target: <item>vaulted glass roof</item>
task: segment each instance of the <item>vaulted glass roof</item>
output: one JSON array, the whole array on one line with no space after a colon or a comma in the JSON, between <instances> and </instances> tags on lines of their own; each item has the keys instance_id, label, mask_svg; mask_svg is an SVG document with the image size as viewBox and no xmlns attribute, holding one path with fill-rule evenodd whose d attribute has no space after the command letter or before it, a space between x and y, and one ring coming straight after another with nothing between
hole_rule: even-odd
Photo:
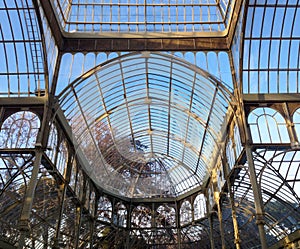
<instances>
[{"instance_id":1,"label":"vaulted glass roof","mask_svg":"<svg viewBox=\"0 0 300 249\"><path fill-rule=\"evenodd\" d=\"M161 33L185 33L185 35L202 32L220 32L226 30L230 22L233 7L235 0L223 0L219 1L211 0L192 0L194 1L181 0L109 0L92 1L88 0L74 0L70 1L58 0L53 0L53 5L56 10L58 18L64 31L71 33L76 32L109 33L114 36L113 32L145 35L152 32Z\"/></svg>"},{"instance_id":2,"label":"vaulted glass roof","mask_svg":"<svg viewBox=\"0 0 300 249\"><path fill-rule=\"evenodd\" d=\"M90 164L88 170L91 176L98 184L115 193L130 197L154 197L158 196L175 197L201 186L209 174L219 156L218 143L222 138L225 118L228 108L229 92L224 86L208 73L173 56L165 54L145 52L129 54L110 61L91 70L76 80L60 94L60 102L65 114L71 125L80 149L86 156Z\"/></svg>"}]
</instances>

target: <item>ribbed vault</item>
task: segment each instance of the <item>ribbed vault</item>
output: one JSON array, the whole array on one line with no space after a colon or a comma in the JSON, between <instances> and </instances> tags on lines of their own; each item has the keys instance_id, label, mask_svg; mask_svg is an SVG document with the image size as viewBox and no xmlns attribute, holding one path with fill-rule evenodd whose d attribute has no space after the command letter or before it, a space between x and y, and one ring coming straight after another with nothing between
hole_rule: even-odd
<instances>
[{"instance_id":1,"label":"ribbed vault","mask_svg":"<svg viewBox=\"0 0 300 249\"><path fill-rule=\"evenodd\" d=\"M199 187L207 178L211 169L215 166L215 162L220 155L218 144L222 139L223 129L226 125L226 115L230 94L223 85L206 72L178 58L166 54L145 52L125 55L95 68L83 75L66 88L59 97L60 104L72 128L80 149L88 160L90 165L89 171L91 176L100 186L119 195L130 197L175 197Z\"/></svg>"}]
</instances>

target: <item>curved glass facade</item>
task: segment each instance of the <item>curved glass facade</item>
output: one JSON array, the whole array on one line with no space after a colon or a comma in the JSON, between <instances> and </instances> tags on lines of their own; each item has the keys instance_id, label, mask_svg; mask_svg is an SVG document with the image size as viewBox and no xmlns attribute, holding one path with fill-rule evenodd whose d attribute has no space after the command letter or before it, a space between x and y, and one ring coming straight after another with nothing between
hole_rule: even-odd
<instances>
[{"instance_id":1,"label":"curved glass facade","mask_svg":"<svg viewBox=\"0 0 300 249\"><path fill-rule=\"evenodd\" d=\"M233 98L228 89L206 72L173 56L163 54L146 52L126 55L110 61L91 70L76 80L63 91L59 97L61 106L72 128L76 141L90 163L90 176L101 186L118 194L130 197L150 197L157 196L176 197L201 185L208 176L207 172L214 167L213 163L219 155L218 150L218 144L222 139L225 115L228 109L230 96Z\"/></svg>"}]
</instances>

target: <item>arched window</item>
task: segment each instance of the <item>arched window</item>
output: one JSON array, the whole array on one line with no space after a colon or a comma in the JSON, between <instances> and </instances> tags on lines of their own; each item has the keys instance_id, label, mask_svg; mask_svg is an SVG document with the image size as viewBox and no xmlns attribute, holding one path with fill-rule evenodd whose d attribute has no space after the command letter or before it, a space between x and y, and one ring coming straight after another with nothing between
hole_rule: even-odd
<instances>
[{"instance_id":1,"label":"arched window","mask_svg":"<svg viewBox=\"0 0 300 249\"><path fill-rule=\"evenodd\" d=\"M207 191L207 195L208 203L208 205L209 203L208 208L211 213L213 207L215 204L214 194L213 187L211 184Z\"/></svg>"},{"instance_id":2,"label":"arched window","mask_svg":"<svg viewBox=\"0 0 300 249\"><path fill-rule=\"evenodd\" d=\"M108 198L101 196L99 199L98 204L97 215L97 219L101 221L111 222L112 210L112 206L111 202Z\"/></svg>"},{"instance_id":3,"label":"arched window","mask_svg":"<svg viewBox=\"0 0 300 249\"><path fill-rule=\"evenodd\" d=\"M57 139L58 139L57 134L57 130L54 124L52 122L50 129L48 141L47 146L46 154L54 164L55 160L55 159L58 142Z\"/></svg>"},{"instance_id":4,"label":"arched window","mask_svg":"<svg viewBox=\"0 0 300 249\"><path fill-rule=\"evenodd\" d=\"M32 148L35 146L36 140L40 126L40 120L36 114L28 111L21 111L13 114L8 117L3 123L1 128L0 137L0 148Z\"/></svg>"},{"instance_id":5,"label":"arched window","mask_svg":"<svg viewBox=\"0 0 300 249\"><path fill-rule=\"evenodd\" d=\"M184 201L181 206L180 211L180 224L183 225L190 223L192 220L192 207L190 202L188 201Z\"/></svg>"},{"instance_id":6,"label":"arched window","mask_svg":"<svg viewBox=\"0 0 300 249\"><path fill-rule=\"evenodd\" d=\"M233 88L232 73L230 67L229 57L229 53L227 52L219 52L218 55L219 74L218 78L219 78L223 81L221 82L225 82L227 86L229 86L232 90Z\"/></svg>"},{"instance_id":7,"label":"arched window","mask_svg":"<svg viewBox=\"0 0 300 249\"><path fill-rule=\"evenodd\" d=\"M155 216L156 226L161 227L173 227L176 225L175 212L175 208L171 207L167 205L162 205L157 208L156 214Z\"/></svg>"},{"instance_id":8,"label":"arched window","mask_svg":"<svg viewBox=\"0 0 300 249\"><path fill-rule=\"evenodd\" d=\"M86 185L85 194L86 192L85 201L85 207L88 211L89 207L90 195L90 188L89 181L86 181Z\"/></svg>"},{"instance_id":9,"label":"arched window","mask_svg":"<svg viewBox=\"0 0 300 249\"><path fill-rule=\"evenodd\" d=\"M221 192L223 185L224 187L225 181L224 174L222 169L222 165L221 167L217 169L216 174L217 180L216 178L217 182L217 187L219 192Z\"/></svg>"},{"instance_id":10,"label":"arched window","mask_svg":"<svg viewBox=\"0 0 300 249\"><path fill-rule=\"evenodd\" d=\"M72 168L71 173L70 180L69 184L70 186L73 190L74 192L76 188L77 169L77 165L76 160L73 160Z\"/></svg>"},{"instance_id":11,"label":"arched window","mask_svg":"<svg viewBox=\"0 0 300 249\"><path fill-rule=\"evenodd\" d=\"M150 208L143 206L137 206L137 207L133 209L132 214L131 222L134 227L141 228L146 228L146 227L150 228L151 226L151 217L152 217Z\"/></svg>"},{"instance_id":12,"label":"arched window","mask_svg":"<svg viewBox=\"0 0 300 249\"><path fill-rule=\"evenodd\" d=\"M250 127L253 143L289 143L290 141L286 126L286 122L280 113L274 109L265 107L260 107L262 108L257 108L250 113L248 117L248 123Z\"/></svg>"},{"instance_id":13,"label":"arched window","mask_svg":"<svg viewBox=\"0 0 300 249\"><path fill-rule=\"evenodd\" d=\"M123 204L120 202L116 204L115 209L113 221L114 224L118 226L125 227L126 227L127 223L127 209L124 204Z\"/></svg>"},{"instance_id":14,"label":"arched window","mask_svg":"<svg viewBox=\"0 0 300 249\"><path fill-rule=\"evenodd\" d=\"M293 115L293 121L296 132L298 139L299 142L300 138L300 108L298 108Z\"/></svg>"},{"instance_id":15,"label":"arched window","mask_svg":"<svg viewBox=\"0 0 300 249\"><path fill-rule=\"evenodd\" d=\"M94 191L92 191L90 195L89 209L90 213L90 214L94 216L95 208L95 198L96 196Z\"/></svg>"},{"instance_id":16,"label":"arched window","mask_svg":"<svg viewBox=\"0 0 300 249\"><path fill-rule=\"evenodd\" d=\"M197 220L205 217L206 215L206 199L204 195L205 194L198 194L194 201L194 219Z\"/></svg>"},{"instance_id":17,"label":"arched window","mask_svg":"<svg viewBox=\"0 0 300 249\"><path fill-rule=\"evenodd\" d=\"M61 174L63 176L65 175L66 165L67 167L68 154L68 150L67 145L65 141L64 141L60 144L57 156L56 167L57 169Z\"/></svg>"},{"instance_id":18,"label":"arched window","mask_svg":"<svg viewBox=\"0 0 300 249\"><path fill-rule=\"evenodd\" d=\"M76 186L76 194L79 199L82 200L83 190L83 174L81 170L78 171Z\"/></svg>"}]
</instances>

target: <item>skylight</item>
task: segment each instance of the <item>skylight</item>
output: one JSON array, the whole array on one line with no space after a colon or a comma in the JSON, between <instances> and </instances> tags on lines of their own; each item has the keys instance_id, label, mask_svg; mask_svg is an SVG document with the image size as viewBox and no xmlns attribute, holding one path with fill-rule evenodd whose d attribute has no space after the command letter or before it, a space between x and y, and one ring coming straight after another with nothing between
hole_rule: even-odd
<instances>
[{"instance_id":1,"label":"skylight","mask_svg":"<svg viewBox=\"0 0 300 249\"><path fill-rule=\"evenodd\" d=\"M66 32L73 33L71 32L113 33L117 32L127 34L138 34L143 36L153 32L164 34L180 33L219 32L226 30L230 22L234 1L232 0L222 0L218 1L212 0L132 0L75 0L71 1L61 0L52 0L57 13L57 16L61 24L61 28Z\"/></svg>"}]
</instances>

